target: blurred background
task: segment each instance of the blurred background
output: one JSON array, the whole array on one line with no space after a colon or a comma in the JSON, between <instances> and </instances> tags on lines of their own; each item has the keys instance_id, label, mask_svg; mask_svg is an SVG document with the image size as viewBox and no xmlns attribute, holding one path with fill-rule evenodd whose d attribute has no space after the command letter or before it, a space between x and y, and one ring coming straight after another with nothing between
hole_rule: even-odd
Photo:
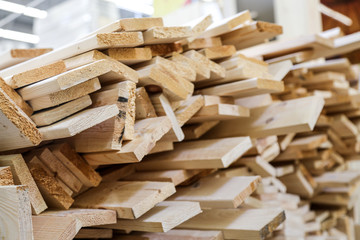
<instances>
[{"instance_id":1,"label":"blurred background","mask_svg":"<svg viewBox=\"0 0 360 240\"><path fill-rule=\"evenodd\" d=\"M360 10L360 0L354 0L231 0L35 0L31 1L21 0L0 0L0 52L13 48L44 47L50 47L55 48L74 41L102 26L120 18L159 16L164 17L165 24L170 26L183 24L205 14L212 13L214 21L227 17L246 9L250 10L254 19L278 23L284 26L284 33L280 38L291 38L298 35L315 33L338 26L342 28L346 34L359 31L359 18L357 14Z\"/></svg>"}]
</instances>

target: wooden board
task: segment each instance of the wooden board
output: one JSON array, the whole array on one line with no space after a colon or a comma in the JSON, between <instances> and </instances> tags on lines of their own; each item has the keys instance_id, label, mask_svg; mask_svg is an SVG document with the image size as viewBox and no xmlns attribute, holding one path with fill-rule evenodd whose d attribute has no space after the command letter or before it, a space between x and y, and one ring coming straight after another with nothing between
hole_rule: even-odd
<instances>
[{"instance_id":1,"label":"wooden board","mask_svg":"<svg viewBox=\"0 0 360 240\"><path fill-rule=\"evenodd\" d=\"M183 131L185 135L185 140L192 140L200 138L203 135L208 131L217 125L220 121L207 121L207 122L195 124L186 125L182 127Z\"/></svg>"},{"instance_id":2,"label":"wooden board","mask_svg":"<svg viewBox=\"0 0 360 240\"><path fill-rule=\"evenodd\" d=\"M320 176L314 178L315 180L318 184L319 188L326 188L347 187L352 186L357 183L360 179L360 175L358 172L354 171L344 171L342 172L328 172Z\"/></svg>"},{"instance_id":3,"label":"wooden board","mask_svg":"<svg viewBox=\"0 0 360 240\"><path fill-rule=\"evenodd\" d=\"M9 68L0 71L0 76L4 78L35 68L37 68L49 64L87 52L96 49L103 49L121 47L134 47L143 44L143 38L141 32L118 32L114 33L104 33L91 36L60 48L25 62Z\"/></svg>"},{"instance_id":4,"label":"wooden board","mask_svg":"<svg viewBox=\"0 0 360 240\"><path fill-rule=\"evenodd\" d=\"M10 166L6 166L4 167L0 167L0 186L5 186L14 185L13 174L12 176L11 168Z\"/></svg>"},{"instance_id":5,"label":"wooden board","mask_svg":"<svg viewBox=\"0 0 360 240\"><path fill-rule=\"evenodd\" d=\"M176 230L171 230L165 233L133 233L130 235L118 235L117 234L116 239L128 240L163 240L167 239L174 240L189 240L187 239L196 240L223 240L222 232L220 231L211 231L189 230L182 230L174 229Z\"/></svg>"},{"instance_id":6,"label":"wooden board","mask_svg":"<svg viewBox=\"0 0 360 240\"><path fill-rule=\"evenodd\" d=\"M61 160L60 160L46 147L41 149L36 149L25 155L26 160L27 159L31 159L33 156L37 156L40 161L47 166L48 169L55 174L57 178L58 178L74 192L76 193L80 191L83 185L81 181L63 164Z\"/></svg>"},{"instance_id":7,"label":"wooden board","mask_svg":"<svg viewBox=\"0 0 360 240\"><path fill-rule=\"evenodd\" d=\"M226 168L233 162L248 150L251 146L251 140L247 137L236 137L234 138L228 138L209 140L203 140L184 142L175 144L175 148L173 151L155 154L146 157L141 163L137 165L137 169L148 170L182 169Z\"/></svg>"},{"instance_id":8,"label":"wooden board","mask_svg":"<svg viewBox=\"0 0 360 240\"><path fill-rule=\"evenodd\" d=\"M100 82L99 82L98 78L94 78L92 79L74 86L65 90L60 91L47 95L37 98L33 99L29 101L30 106L36 111L51 107L53 107L63 103L65 103L78 98L89 94L101 88Z\"/></svg>"},{"instance_id":9,"label":"wooden board","mask_svg":"<svg viewBox=\"0 0 360 240\"><path fill-rule=\"evenodd\" d=\"M311 184L307 179L306 177L300 169L296 169L294 173L283 176L278 179L287 187L287 192L290 193L296 194L305 198L309 198L313 196L314 192L313 186Z\"/></svg>"},{"instance_id":10,"label":"wooden board","mask_svg":"<svg viewBox=\"0 0 360 240\"><path fill-rule=\"evenodd\" d=\"M147 48L111 48L113 49L108 49L104 52L110 57L114 59L127 65L130 65L146 61L151 60L152 57L152 53L151 49Z\"/></svg>"},{"instance_id":11,"label":"wooden board","mask_svg":"<svg viewBox=\"0 0 360 240\"><path fill-rule=\"evenodd\" d=\"M221 35L221 37L223 44L231 44L235 45L236 49L242 49L250 47L258 44L263 43L267 40L273 38L278 35L282 34L282 26L272 23L260 21L256 21L243 26L236 29L228 33Z\"/></svg>"},{"instance_id":12,"label":"wooden board","mask_svg":"<svg viewBox=\"0 0 360 240\"><path fill-rule=\"evenodd\" d=\"M210 130L205 136L210 137L221 137L240 136L263 137L273 135L280 135L295 132L302 132L311 131L314 127L317 120L324 105L324 100L321 98L313 96L314 97L308 97L297 99L274 103L268 106L260 107L251 109L249 118L224 121L220 122L217 126Z\"/></svg>"},{"instance_id":13,"label":"wooden board","mask_svg":"<svg viewBox=\"0 0 360 240\"><path fill-rule=\"evenodd\" d=\"M116 212L112 210L102 209L85 209L75 208L71 208L67 210L48 210L42 213L40 216L48 216L67 217L71 217L77 219L77 230L83 227L88 227L98 225L111 224L116 223Z\"/></svg>"},{"instance_id":14,"label":"wooden board","mask_svg":"<svg viewBox=\"0 0 360 240\"><path fill-rule=\"evenodd\" d=\"M14 178L14 183L17 185L23 185L28 187L28 192L33 214L39 214L45 210L47 206L28 168L24 160L20 154L16 154L12 155L4 155L0 156L0 166L10 166L11 168L12 174Z\"/></svg>"},{"instance_id":15,"label":"wooden board","mask_svg":"<svg viewBox=\"0 0 360 240\"><path fill-rule=\"evenodd\" d=\"M136 91L135 96L136 94L135 102L136 108L135 106L136 114L136 120L139 120L147 118L156 117L157 117L154 107L152 104L148 94L143 86L139 88L137 88Z\"/></svg>"},{"instance_id":16,"label":"wooden board","mask_svg":"<svg viewBox=\"0 0 360 240\"><path fill-rule=\"evenodd\" d=\"M153 171L135 172L124 178L124 180L131 181L154 181L167 182L171 182L176 186L189 179L199 173L199 170L164 170L162 171Z\"/></svg>"},{"instance_id":17,"label":"wooden board","mask_svg":"<svg viewBox=\"0 0 360 240\"><path fill-rule=\"evenodd\" d=\"M171 43L191 36L192 32L190 27L153 27L143 32L144 45L156 44Z\"/></svg>"},{"instance_id":18,"label":"wooden board","mask_svg":"<svg viewBox=\"0 0 360 240\"><path fill-rule=\"evenodd\" d=\"M31 216L31 212L30 201L28 193L26 186L0 186L0 226L1 230L0 234L0 238L5 239L16 239L33 240L33 229Z\"/></svg>"},{"instance_id":19,"label":"wooden board","mask_svg":"<svg viewBox=\"0 0 360 240\"><path fill-rule=\"evenodd\" d=\"M12 49L8 51L4 52L1 53L0 58L1 58L0 65L0 69L3 69L14 65L25 61L35 57L39 56L48 52L52 51L52 49L50 48L35 48L31 49Z\"/></svg>"},{"instance_id":20,"label":"wooden board","mask_svg":"<svg viewBox=\"0 0 360 240\"><path fill-rule=\"evenodd\" d=\"M42 141L42 137L40 132L35 125L27 115L17 106L15 102L11 100L4 90L0 87L0 120L1 124L0 131L1 138L0 139L0 151L10 150L15 149L38 145Z\"/></svg>"},{"instance_id":21,"label":"wooden board","mask_svg":"<svg viewBox=\"0 0 360 240\"><path fill-rule=\"evenodd\" d=\"M210 66L203 64L191 58L189 58L185 56L182 54L177 53L173 53L173 55L170 59L176 63L181 64L186 67L195 69L196 75L196 79L194 80L198 81L208 79L210 78L210 70L211 72Z\"/></svg>"},{"instance_id":22,"label":"wooden board","mask_svg":"<svg viewBox=\"0 0 360 240\"><path fill-rule=\"evenodd\" d=\"M119 114L119 111L116 105L109 105L107 106L99 107L86 110L71 116L61 121L48 126L42 127L38 129L42 133L44 140L50 140L64 138L73 136L100 123L109 119Z\"/></svg>"},{"instance_id":23,"label":"wooden board","mask_svg":"<svg viewBox=\"0 0 360 240\"><path fill-rule=\"evenodd\" d=\"M263 94L270 93L275 93L284 91L284 86L283 82L258 78L249 79L230 83L229 83L206 88L197 91L200 93L206 95L226 96L239 97L246 97Z\"/></svg>"},{"instance_id":24,"label":"wooden board","mask_svg":"<svg viewBox=\"0 0 360 240\"><path fill-rule=\"evenodd\" d=\"M113 237L113 230L111 229L107 229L89 228L81 228L74 238L75 239L87 239L91 238L100 239L112 239Z\"/></svg>"},{"instance_id":25,"label":"wooden board","mask_svg":"<svg viewBox=\"0 0 360 240\"><path fill-rule=\"evenodd\" d=\"M205 48L218 47L222 46L221 38L219 37L210 37L208 38L197 38L193 40L188 42L186 46L185 44L185 50L199 50Z\"/></svg>"},{"instance_id":26,"label":"wooden board","mask_svg":"<svg viewBox=\"0 0 360 240\"><path fill-rule=\"evenodd\" d=\"M233 119L245 117L249 117L250 113L249 109L246 108L238 105L228 104L213 104L215 105L211 105L203 106L187 123L191 124L194 123L200 123L210 121L216 121Z\"/></svg>"},{"instance_id":27,"label":"wooden board","mask_svg":"<svg viewBox=\"0 0 360 240\"><path fill-rule=\"evenodd\" d=\"M181 187L177 188L177 192L173 196L168 199L178 201L190 201L199 202L202 209L212 208L210 209L219 208L236 208L240 206L248 196L254 192L261 180L261 178L257 176L252 177L234 177L230 178L222 177L216 178L212 177L208 177L202 178L197 182L191 186L185 187Z\"/></svg>"},{"instance_id":28,"label":"wooden board","mask_svg":"<svg viewBox=\"0 0 360 240\"><path fill-rule=\"evenodd\" d=\"M66 191L60 183L59 183L54 175L48 171L47 167L34 155L27 163L30 171L39 189L47 204L50 208L61 209L69 209L74 201L70 195Z\"/></svg>"},{"instance_id":29,"label":"wooden board","mask_svg":"<svg viewBox=\"0 0 360 240\"><path fill-rule=\"evenodd\" d=\"M94 78L112 71L111 62L105 59L102 59L85 65L46 79L32 84L24 87L18 90L19 94L23 97L24 100L29 100L37 98L70 88L79 84L87 81Z\"/></svg>"},{"instance_id":30,"label":"wooden board","mask_svg":"<svg viewBox=\"0 0 360 240\"><path fill-rule=\"evenodd\" d=\"M183 48L181 43L179 42L173 42L175 43L161 44L157 44L149 45L144 48L146 48L151 50L151 54L153 57L157 56L161 56L166 57L170 56L174 53L181 53L183 52Z\"/></svg>"},{"instance_id":31,"label":"wooden board","mask_svg":"<svg viewBox=\"0 0 360 240\"><path fill-rule=\"evenodd\" d=\"M2 90L11 100L15 102L15 103L26 115L31 116L31 115L33 112L33 110L16 91L6 84L4 80L0 77L0 87Z\"/></svg>"},{"instance_id":32,"label":"wooden board","mask_svg":"<svg viewBox=\"0 0 360 240\"><path fill-rule=\"evenodd\" d=\"M140 217L160 202L164 200L174 193L175 193L175 188L172 183L160 182L136 182L118 181L116 182L106 182L101 184L96 188L91 189L77 197L74 204L75 207L86 208L98 208L116 210L118 218L131 219L136 219Z\"/></svg>"},{"instance_id":33,"label":"wooden board","mask_svg":"<svg viewBox=\"0 0 360 240\"><path fill-rule=\"evenodd\" d=\"M46 126L65 118L75 113L80 111L89 106L92 104L91 99L88 94L84 96L79 98L51 109L36 113L31 116L31 118L37 126Z\"/></svg>"},{"instance_id":34,"label":"wooden board","mask_svg":"<svg viewBox=\"0 0 360 240\"><path fill-rule=\"evenodd\" d=\"M170 120L166 117L158 117L156 118L150 118L136 121L135 126L135 136L134 140L124 143L120 151L103 152L95 153L87 153L83 155L87 162L93 165L104 165L109 164L124 163L137 162L141 161L146 154L148 154L155 145L155 142L171 129L171 125Z\"/></svg>"},{"instance_id":35,"label":"wooden board","mask_svg":"<svg viewBox=\"0 0 360 240\"><path fill-rule=\"evenodd\" d=\"M247 23L245 22L251 21L251 16L250 11L246 10L229 17L215 23L214 23L207 28L199 37L211 37L220 35L230 31L241 25Z\"/></svg>"},{"instance_id":36,"label":"wooden board","mask_svg":"<svg viewBox=\"0 0 360 240\"><path fill-rule=\"evenodd\" d=\"M160 232L166 232L170 230L189 219L200 213L201 211L199 204L195 202L177 201L163 201L157 205L145 214L139 218L135 220L131 220L119 219L116 224L101 226L100 227L116 229L120 230L133 231Z\"/></svg>"},{"instance_id":37,"label":"wooden board","mask_svg":"<svg viewBox=\"0 0 360 240\"><path fill-rule=\"evenodd\" d=\"M232 45L221 45L223 46L205 48L199 51L199 52L211 60L217 60L230 57L237 52L234 46Z\"/></svg>"},{"instance_id":38,"label":"wooden board","mask_svg":"<svg viewBox=\"0 0 360 240\"><path fill-rule=\"evenodd\" d=\"M180 225L178 228L185 229L212 230L219 230L223 232L224 239L239 239L243 240L254 239L265 239L265 237L276 229L285 219L285 214L283 210L273 208L265 209L217 209L205 210L200 214ZM225 216L229 221L223 221Z\"/></svg>"},{"instance_id":39,"label":"wooden board","mask_svg":"<svg viewBox=\"0 0 360 240\"><path fill-rule=\"evenodd\" d=\"M101 176L93 169L87 163L80 155L76 153L74 149L72 149L68 144L64 143L62 144L57 144L48 146L52 153L71 171L85 186L90 187L99 185L101 181Z\"/></svg>"},{"instance_id":40,"label":"wooden board","mask_svg":"<svg viewBox=\"0 0 360 240\"><path fill-rule=\"evenodd\" d=\"M128 18L120 19L116 21L104 26L89 34L89 36L96 34L102 33L121 32L122 32L144 31L150 28L155 26L159 26L159 27L163 26L163 19L159 17L148 17L146 18Z\"/></svg>"},{"instance_id":41,"label":"wooden board","mask_svg":"<svg viewBox=\"0 0 360 240\"><path fill-rule=\"evenodd\" d=\"M70 240L74 238L78 230L76 225L77 219L70 217L46 216L32 216L33 226L34 239L45 240L45 239L62 240Z\"/></svg>"}]
</instances>

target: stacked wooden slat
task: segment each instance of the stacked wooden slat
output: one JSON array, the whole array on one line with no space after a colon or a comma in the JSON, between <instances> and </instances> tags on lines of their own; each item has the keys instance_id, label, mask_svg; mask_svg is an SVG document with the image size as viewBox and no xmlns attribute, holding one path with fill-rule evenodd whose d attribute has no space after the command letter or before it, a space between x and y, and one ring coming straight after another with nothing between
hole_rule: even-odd
<instances>
[{"instance_id":1,"label":"stacked wooden slat","mask_svg":"<svg viewBox=\"0 0 360 240\"><path fill-rule=\"evenodd\" d=\"M352 208L356 200L358 176L355 172L345 172L344 155L350 155L348 162L349 170L357 168L358 132L355 119L358 115L357 94L347 80L357 75L349 66L341 67L332 61L331 72L323 65L293 65L289 60L296 62L353 50L360 47L355 44L357 35L340 37L333 31L310 37L277 47L272 43L256 46L281 33L281 26L252 20L247 10L213 24L210 15L180 27L164 27L161 18L123 19L102 28L81 40L28 61L0 71L2 79L0 108L2 112L0 150L5 152L0 157L0 185L0 224L10 231L0 232L0 237L47 239L98 238L129 239L188 239L196 235L199 239L263 239L269 237L284 239L326 233L335 236L349 235L351 218L342 207ZM336 207L309 209L319 203ZM303 226L294 231L294 223ZM12 221L4 221L9 213Z\"/></svg>"}]
</instances>

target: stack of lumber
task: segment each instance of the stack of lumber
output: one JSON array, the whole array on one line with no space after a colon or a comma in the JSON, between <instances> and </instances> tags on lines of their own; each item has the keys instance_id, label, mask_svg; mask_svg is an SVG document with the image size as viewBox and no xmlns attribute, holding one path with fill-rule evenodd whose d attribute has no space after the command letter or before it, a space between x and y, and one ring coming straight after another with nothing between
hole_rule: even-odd
<instances>
[{"instance_id":1,"label":"stack of lumber","mask_svg":"<svg viewBox=\"0 0 360 240\"><path fill-rule=\"evenodd\" d=\"M317 57L327 57L359 48L356 35L342 36L335 30L285 44L275 49L272 42L257 46L280 34L283 30L279 25L251 20L248 10L213 24L210 15L180 27L165 27L161 18L123 19L102 28L74 43L0 71L0 152L0 213L1 239L96 239L100 238L125 239L288 239L296 237L330 236L337 240L354 233L353 221L358 219L356 206L360 176L357 172L360 148L356 120L358 113L358 93L351 85L357 73L350 65L325 68L329 61L297 65L292 64L315 58L311 54L304 59L288 57L295 52L309 51Z\"/></svg>"}]
</instances>

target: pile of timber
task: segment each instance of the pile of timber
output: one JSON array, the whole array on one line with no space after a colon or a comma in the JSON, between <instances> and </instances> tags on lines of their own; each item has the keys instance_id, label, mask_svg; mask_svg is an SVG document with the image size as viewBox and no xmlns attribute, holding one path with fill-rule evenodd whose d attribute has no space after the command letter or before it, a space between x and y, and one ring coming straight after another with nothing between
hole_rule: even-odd
<instances>
[{"instance_id":1,"label":"pile of timber","mask_svg":"<svg viewBox=\"0 0 360 240\"><path fill-rule=\"evenodd\" d=\"M336 29L286 42L267 42L283 32L280 25L252 20L249 11L244 11L214 24L210 16L203 17L183 26L165 27L161 18L123 19L102 28L76 42L15 65L13 58L0 59L0 66L11 66L0 71L0 229L0 237L6 239L192 239L354 239L354 230L360 218L357 212L360 161L360 142L357 120L360 116L358 91L354 88L359 71L345 59L308 61L360 49L360 37L358 33L344 36Z\"/></svg>"}]
</instances>

